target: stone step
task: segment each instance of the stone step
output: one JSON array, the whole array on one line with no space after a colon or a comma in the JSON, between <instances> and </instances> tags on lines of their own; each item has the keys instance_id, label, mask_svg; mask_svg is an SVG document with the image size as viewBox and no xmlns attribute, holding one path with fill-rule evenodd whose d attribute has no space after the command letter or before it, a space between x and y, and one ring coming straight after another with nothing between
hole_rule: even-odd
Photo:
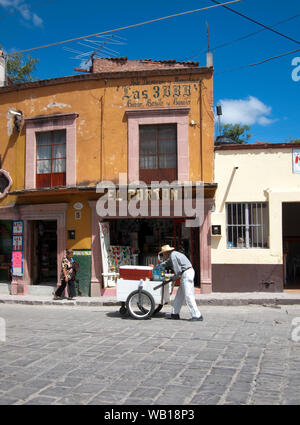
<instances>
[{"instance_id":1,"label":"stone step","mask_svg":"<svg viewBox=\"0 0 300 425\"><path fill-rule=\"evenodd\" d=\"M39 285L29 285L28 288L28 295L40 295L51 296L53 291L56 289L56 284L49 284L45 285L41 284ZM10 290L11 284L9 283L0 282L0 294L10 295Z\"/></svg>"},{"instance_id":2,"label":"stone step","mask_svg":"<svg viewBox=\"0 0 300 425\"><path fill-rule=\"evenodd\" d=\"M0 282L0 294L6 294L6 295L10 294L10 284L6 283L4 283Z\"/></svg>"},{"instance_id":3,"label":"stone step","mask_svg":"<svg viewBox=\"0 0 300 425\"><path fill-rule=\"evenodd\" d=\"M46 285L40 284L38 285L29 285L28 288L28 295L47 295L51 296L52 292L56 289L56 284L50 285Z\"/></svg>"}]
</instances>

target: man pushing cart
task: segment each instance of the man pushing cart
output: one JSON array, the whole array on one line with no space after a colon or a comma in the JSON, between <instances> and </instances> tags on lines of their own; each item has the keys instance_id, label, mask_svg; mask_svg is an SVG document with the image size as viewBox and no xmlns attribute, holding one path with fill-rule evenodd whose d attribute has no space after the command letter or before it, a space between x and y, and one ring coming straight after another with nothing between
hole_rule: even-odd
<instances>
[{"instance_id":1,"label":"man pushing cart","mask_svg":"<svg viewBox=\"0 0 300 425\"><path fill-rule=\"evenodd\" d=\"M160 311L164 304L169 304L175 281L180 277L181 282L174 301L173 311L169 319L180 320L179 312L185 299L192 316L191 321L202 321L203 318L196 305L194 294L194 271L191 264L186 256L168 245L164 245L159 253L164 255L165 261L156 267L130 266L120 266L120 279L117 280L117 301L121 302L120 313L123 315L128 314L135 319L144 320L149 318ZM173 277L164 273L165 268L172 268L174 273ZM125 271L126 279L123 278Z\"/></svg>"}]
</instances>

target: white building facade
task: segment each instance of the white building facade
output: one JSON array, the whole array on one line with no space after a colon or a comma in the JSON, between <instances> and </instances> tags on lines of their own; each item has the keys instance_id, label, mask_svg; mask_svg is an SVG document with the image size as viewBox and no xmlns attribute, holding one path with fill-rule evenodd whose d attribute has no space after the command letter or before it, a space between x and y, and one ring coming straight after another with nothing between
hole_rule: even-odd
<instances>
[{"instance_id":1,"label":"white building facade","mask_svg":"<svg viewBox=\"0 0 300 425\"><path fill-rule=\"evenodd\" d=\"M222 145L215 148L215 180L218 184L214 210L211 217L212 231L211 253L212 269L212 291L217 292L240 292L263 291L279 292L289 287L300 287L300 144L286 143L282 144Z\"/></svg>"}]
</instances>

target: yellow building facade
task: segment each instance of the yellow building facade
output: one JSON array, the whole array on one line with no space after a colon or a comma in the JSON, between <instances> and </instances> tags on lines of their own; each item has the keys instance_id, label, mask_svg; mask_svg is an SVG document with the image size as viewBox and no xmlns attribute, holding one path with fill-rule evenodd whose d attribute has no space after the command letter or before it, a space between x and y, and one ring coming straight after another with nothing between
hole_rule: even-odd
<instances>
[{"instance_id":1,"label":"yellow building facade","mask_svg":"<svg viewBox=\"0 0 300 425\"><path fill-rule=\"evenodd\" d=\"M106 247L112 255L111 247L128 246L131 260L141 265L153 257L160 243L177 244L184 241L198 271L198 282L204 292L211 291L211 278L209 244L205 235L209 234L210 210L216 187L213 181L214 118L212 109L213 95L213 69L191 63L140 61L97 60L89 72L74 76L28 83L0 88L0 152L1 158L0 185L0 226L2 242L0 246L0 264L3 268L0 280L12 282L11 293L26 294L31 285L60 284L60 263L66 248L72 248L82 264L81 270L82 294L100 296L108 285L104 275L111 272L104 264L99 231L99 222L110 222L110 241ZM169 217L130 216L100 217L97 211L97 203L102 194L96 192L99 182L110 181L119 191L120 177L129 184L143 178L193 183L193 192L197 182L204 182L205 210L203 224L195 229L186 229L184 225L187 215L171 212ZM113 64L113 69L106 69L108 64ZM162 201L162 195L158 194L158 202Z\"/></svg>"}]
</instances>

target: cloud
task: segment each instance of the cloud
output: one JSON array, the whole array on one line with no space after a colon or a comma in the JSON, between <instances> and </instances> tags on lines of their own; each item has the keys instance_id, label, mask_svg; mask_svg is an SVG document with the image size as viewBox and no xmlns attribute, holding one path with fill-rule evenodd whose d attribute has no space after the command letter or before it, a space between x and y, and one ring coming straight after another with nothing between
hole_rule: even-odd
<instances>
[{"instance_id":1,"label":"cloud","mask_svg":"<svg viewBox=\"0 0 300 425\"><path fill-rule=\"evenodd\" d=\"M39 16L34 13L33 14L30 10L30 6L28 5L27 4L25 0L0 0L0 6L1 6L5 9L6 9L10 12L18 12L27 23L29 22L35 26L38 27L42 27L43 23L43 21Z\"/></svg>"},{"instance_id":2,"label":"cloud","mask_svg":"<svg viewBox=\"0 0 300 425\"><path fill-rule=\"evenodd\" d=\"M222 124L236 124L249 125L258 124L264 126L270 125L277 120L275 120L267 117L271 114L272 107L266 105L254 96L249 96L245 99L224 99L220 100L218 104L222 106L222 113L221 120Z\"/></svg>"},{"instance_id":3,"label":"cloud","mask_svg":"<svg viewBox=\"0 0 300 425\"><path fill-rule=\"evenodd\" d=\"M39 16L34 13L33 15L33 19L32 17L34 25L38 27L42 27L43 25L43 21Z\"/></svg>"}]
</instances>

